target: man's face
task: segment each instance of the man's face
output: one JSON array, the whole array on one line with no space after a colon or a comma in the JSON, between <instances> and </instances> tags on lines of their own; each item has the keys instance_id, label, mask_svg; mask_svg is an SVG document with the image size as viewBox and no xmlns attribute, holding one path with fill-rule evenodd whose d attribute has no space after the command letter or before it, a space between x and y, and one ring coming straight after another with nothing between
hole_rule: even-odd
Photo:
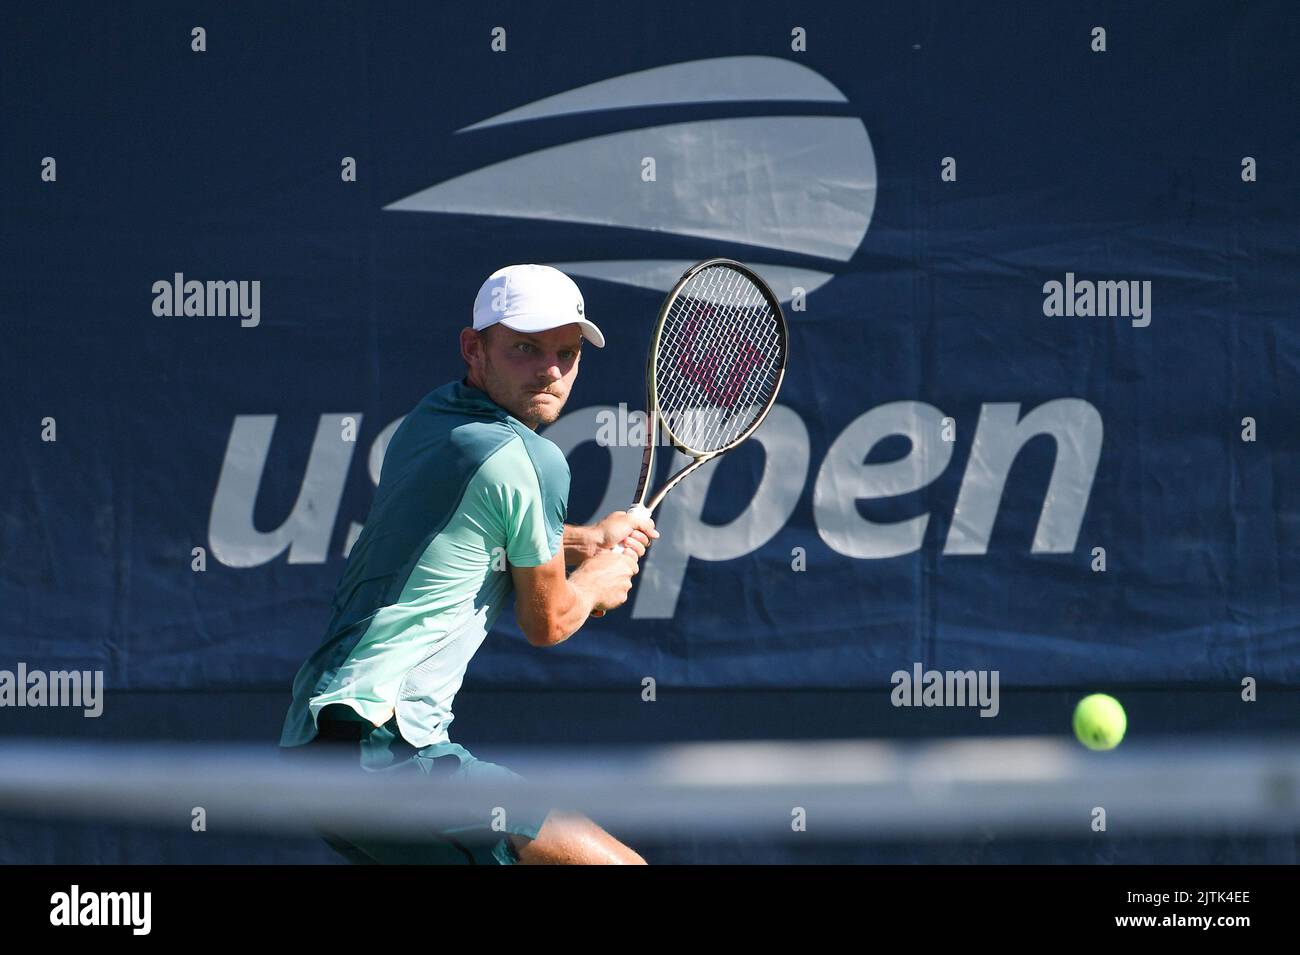
<instances>
[{"instance_id":1,"label":"man's face","mask_svg":"<svg viewBox=\"0 0 1300 955\"><path fill-rule=\"evenodd\" d=\"M468 382L488 394L491 399L529 427L548 425L557 420L567 400L578 371L582 337L579 325L575 323L542 332L522 333L498 324L476 333L471 328L462 333L462 351L469 368Z\"/></svg>"}]
</instances>

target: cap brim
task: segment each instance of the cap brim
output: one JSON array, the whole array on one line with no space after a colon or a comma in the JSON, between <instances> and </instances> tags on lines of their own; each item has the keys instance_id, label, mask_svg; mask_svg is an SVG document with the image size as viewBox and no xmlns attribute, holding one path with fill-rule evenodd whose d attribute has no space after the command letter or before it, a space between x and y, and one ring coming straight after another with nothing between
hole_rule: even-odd
<instances>
[{"instance_id":1,"label":"cap brim","mask_svg":"<svg viewBox=\"0 0 1300 955\"><path fill-rule=\"evenodd\" d=\"M526 319L513 318L503 319L499 322L514 330L525 334L551 330L569 324L578 324L585 339L589 341L597 348L603 348L605 344L605 338L600 329L593 323L583 318L567 321L553 322L549 320L536 320L530 321Z\"/></svg>"},{"instance_id":2,"label":"cap brim","mask_svg":"<svg viewBox=\"0 0 1300 955\"><path fill-rule=\"evenodd\" d=\"M600 329L592 322L583 319L578 323L583 331L584 338L592 342L593 345L598 348L603 348L605 344L605 339Z\"/></svg>"}]
</instances>

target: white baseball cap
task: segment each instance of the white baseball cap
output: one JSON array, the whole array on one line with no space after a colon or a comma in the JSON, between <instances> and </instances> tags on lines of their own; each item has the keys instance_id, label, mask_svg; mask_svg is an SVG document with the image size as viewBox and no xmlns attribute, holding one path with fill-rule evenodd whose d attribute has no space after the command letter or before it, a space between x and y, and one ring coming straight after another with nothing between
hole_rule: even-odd
<instances>
[{"instance_id":1,"label":"white baseball cap","mask_svg":"<svg viewBox=\"0 0 1300 955\"><path fill-rule=\"evenodd\" d=\"M606 342L600 329L586 318L583 296L571 278L553 267L534 264L521 264L504 267L493 273L483 284L476 297L473 310L473 329L481 330L499 322L516 331L526 333L543 331L574 323L579 324L584 337L597 347L603 347Z\"/></svg>"}]
</instances>

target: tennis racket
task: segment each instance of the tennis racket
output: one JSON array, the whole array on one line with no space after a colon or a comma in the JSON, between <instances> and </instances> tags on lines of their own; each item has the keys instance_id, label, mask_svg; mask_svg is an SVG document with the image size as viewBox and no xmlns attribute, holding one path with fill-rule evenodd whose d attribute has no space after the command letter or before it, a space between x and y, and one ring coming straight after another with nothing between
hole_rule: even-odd
<instances>
[{"instance_id":1,"label":"tennis racket","mask_svg":"<svg viewBox=\"0 0 1300 955\"><path fill-rule=\"evenodd\" d=\"M787 328L779 302L765 282L753 270L731 259L715 258L695 264L685 272L667 296L659 312L653 332L646 371L647 395L646 441L635 500L628 512L650 515L677 484L707 462L737 447L757 429L774 405L787 364ZM647 499L661 433L690 460Z\"/></svg>"}]
</instances>

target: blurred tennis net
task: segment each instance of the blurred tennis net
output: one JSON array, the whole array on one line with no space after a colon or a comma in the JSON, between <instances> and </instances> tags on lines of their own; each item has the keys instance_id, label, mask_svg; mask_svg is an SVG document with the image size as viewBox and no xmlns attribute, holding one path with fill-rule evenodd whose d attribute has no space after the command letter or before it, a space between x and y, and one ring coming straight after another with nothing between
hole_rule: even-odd
<instances>
[{"instance_id":1,"label":"blurred tennis net","mask_svg":"<svg viewBox=\"0 0 1300 955\"><path fill-rule=\"evenodd\" d=\"M45 740L0 742L0 812L24 816L106 820L166 827L189 824L196 808L226 829L294 834L332 828L406 837L474 818L489 820L507 813L558 808L585 813L604 826L629 836L662 837L744 834L756 838L943 839L974 833L1013 836L1086 832L1100 807L1113 826L1152 835L1224 832L1266 834L1300 831L1300 742L1259 743L1213 742L1128 743L1113 753L1090 753L1071 741L1049 738L942 741L715 742L632 748L558 749L492 753L490 758L527 778L521 783L453 776L442 779L361 771L355 759L306 752L291 760L272 748L202 744L53 743Z\"/></svg>"}]
</instances>

